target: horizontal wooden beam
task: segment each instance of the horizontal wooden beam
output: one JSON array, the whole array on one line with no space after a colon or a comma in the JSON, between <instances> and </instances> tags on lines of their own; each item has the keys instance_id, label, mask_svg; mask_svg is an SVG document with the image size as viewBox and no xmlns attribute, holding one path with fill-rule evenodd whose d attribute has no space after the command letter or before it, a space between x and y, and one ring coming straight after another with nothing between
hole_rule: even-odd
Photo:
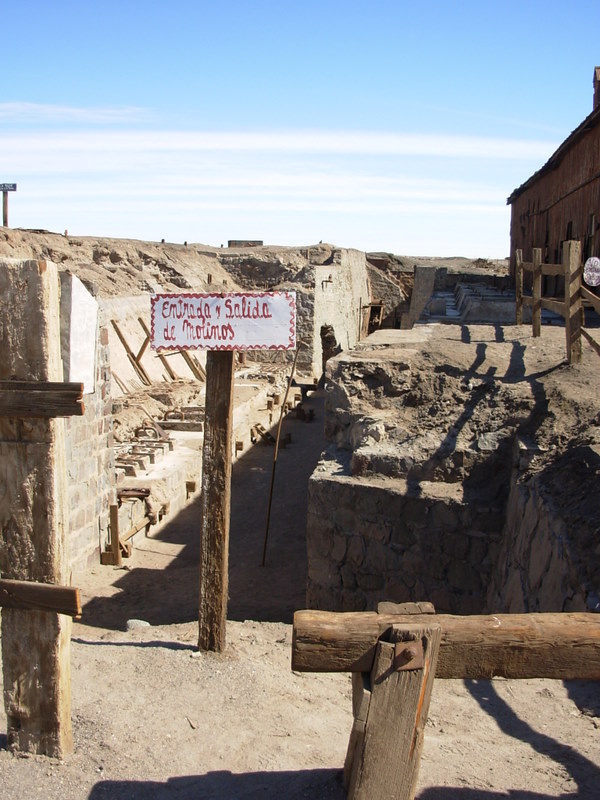
<instances>
[{"instance_id":1,"label":"horizontal wooden beam","mask_svg":"<svg viewBox=\"0 0 600 800\"><path fill-rule=\"evenodd\" d=\"M572 613L558 613L478 615L471 616L378 614L374 612L350 612L344 613L304 610L294 614L292 653L292 669L299 671L332 672L365 672L371 670L377 642L392 625L441 624L442 636L436 675L441 678L487 679L497 676L512 678L539 678L600 680L600 614Z\"/></svg>"},{"instance_id":2,"label":"horizontal wooden beam","mask_svg":"<svg viewBox=\"0 0 600 800\"><path fill-rule=\"evenodd\" d=\"M539 265L542 275L565 275L565 266L562 264L550 264L542 263ZM519 265L520 269L529 272L533 272L535 268L533 262L521 262Z\"/></svg>"},{"instance_id":3,"label":"horizontal wooden beam","mask_svg":"<svg viewBox=\"0 0 600 800\"><path fill-rule=\"evenodd\" d=\"M78 588L57 585L5 579L0 579L0 607L13 609L45 611L63 614L73 617L80 617L82 612L79 590Z\"/></svg>"},{"instance_id":4,"label":"horizontal wooden beam","mask_svg":"<svg viewBox=\"0 0 600 800\"><path fill-rule=\"evenodd\" d=\"M85 409L82 401L83 393L83 383L75 383L22 381L1 380L0 385L0 416L21 418L28 417L48 418L74 416L83 416Z\"/></svg>"},{"instance_id":5,"label":"horizontal wooden beam","mask_svg":"<svg viewBox=\"0 0 600 800\"><path fill-rule=\"evenodd\" d=\"M565 318L566 308L565 302L557 299L549 298L542 297L541 302L542 308L552 311L557 314Z\"/></svg>"}]
</instances>

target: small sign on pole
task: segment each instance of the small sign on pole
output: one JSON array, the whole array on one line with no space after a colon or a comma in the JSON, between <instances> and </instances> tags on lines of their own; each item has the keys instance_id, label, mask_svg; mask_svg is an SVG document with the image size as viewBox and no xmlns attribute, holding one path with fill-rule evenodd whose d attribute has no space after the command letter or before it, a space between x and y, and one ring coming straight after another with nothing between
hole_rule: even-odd
<instances>
[{"instance_id":1,"label":"small sign on pole","mask_svg":"<svg viewBox=\"0 0 600 800\"><path fill-rule=\"evenodd\" d=\"M3 199L3 226L8 228L8 192L17 190L17 183L0 183L0 191L2 191Z\"/></svg>"},{"instance_id":2,"label":"small sign on pole","mask_svg":"<svg viewBox=\"0 0 600 800\"><path fill-rule=\"evenodd\" d=\"M151 347L157 351L191 349L207 349L205 413L203 451L200 540L199 627L198 645L200 650L224 651L228 589L228 555L231 488L234 352L263 349L279 350L296 349L296 296L294 292L267 292L263 293L226 293L160 294L153 297L151 303Z\"/></svg>"}]
</instances>

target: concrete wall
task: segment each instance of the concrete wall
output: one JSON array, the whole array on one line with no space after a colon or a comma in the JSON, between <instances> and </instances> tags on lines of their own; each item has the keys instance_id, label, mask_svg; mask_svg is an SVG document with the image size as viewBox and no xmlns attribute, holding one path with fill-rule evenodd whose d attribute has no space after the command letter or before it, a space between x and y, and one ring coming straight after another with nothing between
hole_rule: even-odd
<instances>
[{"instance_id":1,"label":"concrete wall","mask_svg":"<svg viewBox=\"0 0 600 800\"><path fill-rule=\"evenodd\" d=\"M321 327L331 325L336 340L341 350L349 350L359 341L362 316L362 306L368 305L371 301L365 253L355 250L334 250L332 263L315 266L314 281L314 320L312 328L312 374L316 377L320 377L323 371L323 352L321 340Z\"/></svg>"},{"instance_id":2,"label":"concrete wall","mask_svg":"<svg viewBox=\"0 0 600 800\"><path fill-rule=\"evenodd\" d=\"M70 417L65 420L69 518L70 522L70 554L71 566L75 571L89 564L98 562L100 549L108 538L109 524L109 505L115 502L116 493L112 424L112 403L110 393L110 371L107 329L103 327L99 332L97 352L95 392L84 395L85 414L81 417Z\"/></svg>"}]
</instances>

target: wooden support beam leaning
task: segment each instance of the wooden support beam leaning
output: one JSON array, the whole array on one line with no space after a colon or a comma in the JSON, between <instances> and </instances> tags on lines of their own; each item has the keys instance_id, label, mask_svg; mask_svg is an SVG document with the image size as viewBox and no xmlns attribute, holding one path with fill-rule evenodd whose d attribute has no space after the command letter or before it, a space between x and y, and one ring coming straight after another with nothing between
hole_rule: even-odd
<instances>
[{"instance_id":1,"label":"wooden support beam leaning","mask_svg":"<svg viewBox=\"0 0 600 800\"><path fill-rule=\"evenodd\" d=\"M79 618L82 613L79 588L23 581L0 579L0 608L4 608L53 612Z\"/></svg>"},{"instance_id":2,"label":"wooden support beam leaning","mask_svg":"<svg viewBox=\"0 0 600 800\"><path fill-rule=\"evenodd\" d=\"M152 381L139 360L130 347L116 320L110 320L113 328L125 350L129 360L133 368L144 384L151 385ZM141 352L143 354L143 348Z\"/></svg>"},{"instance_id":3,"label":"wooden support beam leaning","mask_svg":"<svg viewBox=\"0 0 600 800\"><path fill-rule=\"evenodd\" d=\"M82 401L83 393L83 383L74 383L0 380L0 416L20 418L48 418L74 416L83 416L85 409Z\"/></svg>"},{"instance_id":4,"label":"wooden support beam leaning","mask_svg":"<svg viewBox=\"0 0 600 800\"><path fill-rule=\"evenodd\" d=\"M146 337L143 347L138 354L137 359L139 360L145 350L147 345L151 340L151 333L142 317L138 317L138 321ZM171 380L178 380L177 376L169 364L164 354L160 353L156 354L167 372L168 376Z\"/></svg>"},{"instance_id":5,"label":"wooden support beam leaning","mask_svg":"<svg viewBox=\"0 0 600 800\"><path fill-rule=\"evenodd\" d=\"M496 676L510 678L550 678L564 680L600 680L600 614L584 613L547 613L458 616L444 615L410 615L378 614L374 612L334 612L303 610L294 614L292 653L292 669L299 671L332 672L340 671L365 672L372 668L377 642L387 628L397 624L429 624L433 621L441 626L442 634L436 677L446 678L488 679Z\"/></svg>"}]
</instances>

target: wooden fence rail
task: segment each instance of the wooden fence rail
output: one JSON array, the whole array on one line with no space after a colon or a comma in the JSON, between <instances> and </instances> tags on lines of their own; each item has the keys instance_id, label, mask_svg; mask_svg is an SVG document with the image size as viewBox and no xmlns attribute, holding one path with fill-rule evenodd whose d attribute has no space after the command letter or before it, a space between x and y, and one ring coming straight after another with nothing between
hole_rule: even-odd
<instances>
[{"instance_id":1,"label":"wooden fence rail","mask_svg":"<svg viewBox=\"0 0 600 800\"><path fill-rule=\"evenodd\" d=\"M581 260L581 245L579 241L566 241L563 247L562 263L558 264L550 264L542 263L542 249L532 248L532 262L524 262L521 249L516 251L516 323L520 325L523 321L523 306L532 307L532 325L534 338L540 336L541 328L541 309L553 311L563 317L565 324L567 359L569 363L580 362L582 355L582 335L588 341L596 352L600 355L600 347L584 327L584 320L583 300L589 301L600 314L600 299L582 285L583 270ZM563 299L544 297L542 293L542 277L551 275L564 277L564 294ZM523 292L523 280L524 272L532 272L532 294L527 296Z\"/></svg>"}]
</instances>

